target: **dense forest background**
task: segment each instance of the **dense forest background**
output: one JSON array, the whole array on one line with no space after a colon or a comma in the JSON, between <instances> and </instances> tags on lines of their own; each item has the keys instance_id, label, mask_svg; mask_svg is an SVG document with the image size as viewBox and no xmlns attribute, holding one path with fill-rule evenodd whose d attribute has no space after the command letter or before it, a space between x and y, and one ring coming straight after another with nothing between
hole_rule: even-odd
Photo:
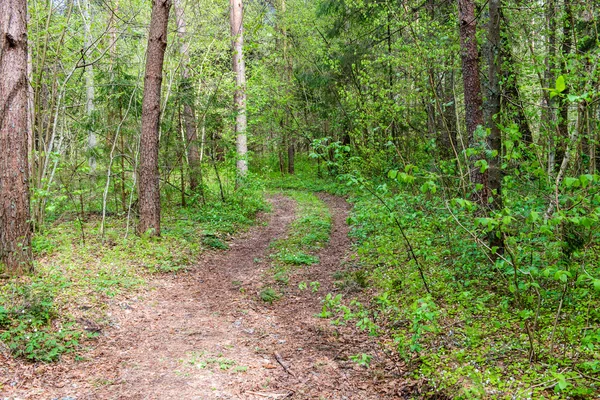
<instances>
[{"instance_id":1,"label":"dense forest background","mask_svg":"<svg viewBox=\"0 0 600 400\"><path fill-rule=\"evenodd\" d=\"M161 272L178 270L205 246L224 246L223 238L251 222L257 212L267 207L262 197L263 190L325 190L348 196L354 207L349 222L357 256L339 278L344 290L324 299L323 315L336 323L357 323L407 364L413 376L426 379L431 392L472 398L505 397L591 398L598 395L600 328L600 175L600 39L598 33L600 6L596 1L444 0L312 0L246 1L243 6L243 82L231 64L238 35L230 23L229 3L210 1L153 1L171 7L168 21L157 133L159 208L153 211L163 229L135 229L147 210L139 199L144 91L149 62L148 35L152 9L149 2L133 0L28 0L27 117L32 268L4 268L0 298L0 338L15 355L48 362L78 347L77 330L57 330L51 321L70 319L61 309L86 285L96 289L84 295L92 298L136 285L135 266ZM240 154L239 133L247 135L247 154ZM18 316L25 303L42 308L27 311L28 319ZM362 303L349 301L355 292L361 292ZM34 328L40 343L30 346ZM11 152L3 141L2 158ZM240 132L240 114L248 119ZM15 270L34 272L14 277Z\"/></svg>"}]
</instances>

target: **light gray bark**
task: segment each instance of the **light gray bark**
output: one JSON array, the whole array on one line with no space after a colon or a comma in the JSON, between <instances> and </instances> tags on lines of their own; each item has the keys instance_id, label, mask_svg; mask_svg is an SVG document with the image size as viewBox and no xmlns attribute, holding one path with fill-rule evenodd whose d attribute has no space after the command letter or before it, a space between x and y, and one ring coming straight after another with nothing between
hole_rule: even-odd
<instances>
[{"instance_id":1,"label":"light gray bark","mask_svg":"<svg viewBox=\"0 0 600 400\"><path fill-rule=\"evenodd\" d=\"M88 160L91 174L95 173L97 162L94 152L97 145L97 138L94 130L93 123L94 109L95 111L94 101L95 93L93 64L89 63L85 68L86 104L86 115L88 119L88 137L87 146L90 153ZM87 54L93 43L91 32L91 26L90 5L88 0L80 0L80 7L84 29L84 47Z\"/></svg>"},{"instance_id":2,"label":"light gray bark","mask_svg":"<svg viewBox=\"0 0 600 400\"><path fill-rule=\"evenodd\" d=\"M246 158L247 154L247 142L246 129L247 125L246 114L246 88L245 65L243 55L243 4L242 0L230 0L230 19L233 55L232 60L233 71L236 76L236 88L234 98L234 103L236 114L236 122L235 126L236 138L236 147L238 159L236 165L240 176L246 176L248 167Z\"/></svg>"}]
</instances>

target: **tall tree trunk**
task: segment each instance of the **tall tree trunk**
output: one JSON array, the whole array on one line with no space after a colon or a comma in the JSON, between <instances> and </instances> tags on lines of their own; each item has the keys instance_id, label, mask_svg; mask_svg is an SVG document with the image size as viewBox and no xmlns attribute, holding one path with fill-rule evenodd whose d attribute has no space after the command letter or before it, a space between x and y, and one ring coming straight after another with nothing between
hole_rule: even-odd
<instances>
[{"instance_id":1,"label":"tall tree trunk","mask_svg":"<svg viewBox=\"0 0 600 400\"><path fill-rule=\"evenodd\" d=\"M545 64L545 72L544 76L546 88L554 87L555 83L555 77L556 39L556 0L548 0L546 4L546 24L548 40ZM543 101L545 106L542 110L542 116L541 120L542 126L545 130L548 138L548 155L547 172L549 176L553 174L556 157L555 138L556 121L555 100L549 96L549 91L543 89Z\"/></svg>"},{"instance_id":2,"label":"tall tree trunk","mask_svg":"<svg viewBox=\"0 0 600 400\"><path fill-rule=\"evenodd\" d=\"M498 210L502 208L502 172L500 168L500 159L502 152L502 143L501 132L498 121L500 117L501 105L501 89L499 80L502 73L501 69L502 63L502 48L500 31L501 19L501 0L489 0L488 47L488 66L489 84L487 100L487 113L488 118L487 125L490 130L488 141L491 154L488 158L488 164L489 166L488 175L490 195L492 200L489 204L493 210ZM502 253L504 245L500 232L490 232L489 242L492 249L496 248L498 253Z\"/></svg>"},{"instance_id":3,"label":"tall tree trunk","mask_svg":"<svg viewBox=\"0 0 600 400\"><path fill-rule=\"evenodd\" d=\"M475 193L475 199L480 205L485 206L488 200L489 194L487 171L481 172L480 168L473 165L479 160L483 160L485 150L480 148L483 140L476 135L477 128L483 126L484 122L482 109L483 105L479 72L479 56L477 43L476 30L475 5L473 0L458 0L459 26L464 89L465 115L469 147L480 149L479 154L471 159L470 176L472 183L480 187Z\"/></svg>"},{"instance_id":4,"label":"tall tree trunk","mask_svg":"<svg viewBox=\"0 0 600 400\"><path fill-rule=\"evenodd\" d=\"M502 150L501 132L499 127L498 120L500 116L501 98L501 91L499 79L501 75L502 57L500 30L501 19L500 14L501 0L489 0L488 52L488 66L489 84L487 100L487 114L488 118L487 125L490 130L488 139L489 143L489 147L492 152L496 152L497 156L492 156L488 158L489 170L488 176L490 190L494 200L491 204L494 209L498 209L502 206L501 197L501 174L499 162Z\"/></svg>"},{"instance_id":5,"label":"tall tree trunk","mask_svg":"<svg viewBox=\"0 0 600 400\"><path fill-rule=\"evenodd\" d=\"M190 77L189 65L190 61L189 56L189 45L187 38L185 15L184 8L181 0L175 0L174 4L177 26L177 32L181 43L179 50L181 58L181 64L183 104L183 115L186 138L187 157L189 165L189 169L190 189L194 192L199 191L202 196L202 177L201 172L200 157L197 140L197 128L195 116L193 93Z\"/></svg>"},{"instance_id":6,"label":"tall tree trunk","mask_svg":"<svg viewBox=\"0 0 600 400\"><path fill-rule=\"evenodd\" d=\"M152 235L160 236L160 200L158 163L160 108L163 61L167 44L167 34L168 20L171 4L171 0L153 0L148 42L142 109L142 123L140 147L139 189L139 206L140 218L137 230L139 234L148 232Z\"/></svg>"},{"instance_id":7,"label":"tall tree trunk","mask_svg":"<svg viewBox=\"0 0 600 400\"><path fill-rule=\"evenodd\" d=\"M569 137L569 103L566 99L562 99L559 110L558 131L558 136L556 146L555 170L558 170L561 166L562 161L565 156L565 151L568 144L567 142ZM572 14L571 0L564 0L563 34L561 50L562 56L562 73L566 75L568 68L568 61L572 46L572 25L573 21ZM567 95L569 91L568 86L567 89L563 91L563 95Z\"/></svg>"},{"instance_id":8,"label":"tall tree trunk","mask_svg":"<svg viewBox=\"0 0 600 400\"><path fill-rule=\"evenodd\" d=\"M518 73L517 69L513 67L515 64L510 44L508 38L510 34L508 23L501 7L499 8L500 24L500 57L503 67L501 73L503 84L503 92L500 98L500 106L504 114L518 126L523 142L527 145L533 144L533 136L528 121L518 85L517 77Z\"/></svg>"},{"instance_id":9,"label":"tall tree trunk","mask_svg":"<svg viewBox=\"0 0 600 400\"><path fill-rule=\"evenodd\" d=\"M236 119L235 130L236 134L237 168L239 176L242 177L247 174L248 167L246 158L247 156L247 144L246 129L247 125L246 116L246 85L245 66L243 54L243 4L242 0L230 0L230 19L232 42L232 50L233 54L232 61L232 67L236 77L236 87L234 97L234 103Z\"/></svg>"},{"instance_id":10,"label":"tall tree trunk","mask_svg":"<svg viewBox=\"0 0 600 400\"><path fill-rule=\"evenodd\" d=\"M32 269L30 244L31 238L29 204L28 129L28 116L27 41L27 4L25 0L1 0L0 5L0 152L0 264L3 264L8 273L16 275Z\"/></svg>"},{"instance_id":11,"label":"tall tree trunk","mask_svg":"<svg viewBox=\"0 0 600 400\"><path fill-rule=\"evenodd\" d=\"M94 109L95 111L94 101L95 93L93 65L89 64L85 68L86 104L85 108L86 112L88 129L88 140L87 144L89 155L88 161L91 175L95 174L97 163L95 152L97 145L97 138L94 129ZM93 39L91 33L91 24L90 5L88 0L80 0L80 5L84 29L84 50L86 53L86 62L91 60L90 50L93 44Z\"/></svg>"},{"instance_id":12,"label":"tall tree trunk","mask_svg":"<svg viewBox=\"0 0 600 400\"><path fill-rule=\"evenodd\" d=\"M35 95L33 87L33 68L32 51L30 50L32 47L28 37L27 66L27 77L28 81L27 86L27 106L28 110L27 114L28 154L31 159L28 163L29 167L29 176L33 177L34 153L34 135L33 131L35 122L35 107L34 103L35 99ZM28 13L28 24L31 16Z\"/></svg>"}]
</instances>

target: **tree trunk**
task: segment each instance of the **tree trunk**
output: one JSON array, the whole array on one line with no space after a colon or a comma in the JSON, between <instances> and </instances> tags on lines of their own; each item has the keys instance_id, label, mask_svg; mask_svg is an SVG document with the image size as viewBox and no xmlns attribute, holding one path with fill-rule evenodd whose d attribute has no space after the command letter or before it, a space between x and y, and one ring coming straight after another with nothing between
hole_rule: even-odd
<instances>
[{"instance_id":1,"label":"tree trunk","mask_svg":"<svg viewBox=\"0 0 600 400\"><path fill-rule=\"evenodd\" d=\"M29 205L28 129L28 118L27 41L27 4L25 0L1 0L0 5L0 164L0 262L9 274L16 275L32 270L31 255L31 237Z\"/></svg>"},{"instance_id":2,"label":"tree trunk","mask_svg":"<svg viewBox=\"0 0 600 400\"><path fill-rule=\"evenodd\" d=\"M518 86L517 77L518 73L514 67L515 63L508 38L510 36L508 22L506 19L501 7L499 8L500 24L500 47L499 54L503 64L498 65L505 65L501 72L503 84L503 92L500 98L500 106L504 114L517 125L523 142L527 145L533 144L533 137L531 129L529 125L524 106Z\"/></svg>"},{"instance_id":3,"label":"tree trunk","mask_svg":"<svg viewBox=\"0 0 600 400\"><path fill-rule=\"evenodd\" d=\"M190 81L189 62L189 44L187 40L186 24L185 17L184 8L181 0L175 0L174 4L177 26L177 32L181 43L179 51L180 51L182 70L181 69L183 100L183 115L186 138L187 157L189 165L189 169L190 189L194 192L199 191L202 196L202 180L200 158L197 141L197 130L192 86Z\"/></svg>"},{"instance_id":4,"label":"tree trunk","mask_svg":"<svg viewBox=\"0 0 600 400\"><path fill-rule=\"evenodd\" d=\"M89 155L88 161L90 169L90 173L94 175L96 170L97 162L95 152L97 145L97 138L94 129L94 100L95 94L94 77L93 64L85 66L84 71L86 91L86 109L87 122L88 140L87 144ZM88 0L81 0L80 5L84 29L84 50L86 54L85 62L90 61L91 57L90 50L93 44L91 32L91 24L90 5Z\"/></svg>"},{"instance_id":5,"label":"tree trunk","mask_svg":"<svg viewBox=\"0 0 600 400\"><path fill-rule=\"evenodd\" d=\"M562 161L565 156L565 151L568 145L569 131L569 103L564 97L560 104L558 124L558 137L556 143L556 155L554 169L558 170L561 166ZM562 57L562 73L566 75L568 68L568 59L571 52L572 44L572 15L571 0L565 0L564 3L563 36L561 49ZM568 88L561 93L565 96L570 92Z\"/></svg>"},{"instance_id":6,"label":"tree trunk","mask_svg":"<svg viewBox=\"0 0 600 400\"><path fill-rule=\"evenodd\" d=\"M475 193L475 199L480 205L485 206L488 200L489 194L487 171L481 172L480 168L472 164L484 158L484 149L480 149L483 140L476 135L477 128L483 126L484 122L483 118L481 85L479 75L479 60L476 31L475 5L473 0L458 0L459 22L459 28L464 88L465 116L469 147L479 149L479 154L471 158L470 175L472 183L479 187Z\"/></svg>"},{"instance_id":7,"label":"tree trunk","mask_svg":"<svg viewBox=\"0 0 600 400\"><path fill-rule=\"evenodd\" d=\"M288 173L292 175L295 173L295 146L293 137L289 136L288 150Z\"/></svg>"},{"instance_id":8,"label":"tree trunk","mask_svg":"<svg viewBox=\"0 0 600 400\"><path fill-rule=\"evenodd\" d=\"M139 235L148 232L154 236L160 236L160 202L158 156L160 115L161 109L160 105L163 63L167 41L168 18L171 5L171 0L153 0L148 42L142 109L142 123L140 147L139 186L139 208L140 218L137 230Z\"/></svg>"},{"instance_id":9,"label":"tree trunk","mask_svg":"<svg viewBox=\"0 0 600 400\"><path fill-rule=\"evenodd\" d=\"M501 197L501 180L502 180L499 162L502 150L501 132L499 127L497 118L500 118L501 92L499 79L501 75L502 57L500 33L500 6L501 0L489 0L489 15L488 38L489 49L488 60L489 84L487 103L487 112L488 118L487 125L490 130L490 134L488 138L490 151L498 153L496 156L489 157L488 163L489 167L488 177L490 190L493 197L492 208L498 209L502 206Z\"/></svg>"},{"instance_id":10,"label":"tree trunk","mask_svg":"<svg viewBox=\"0 0 600 400\"><path fill-rule=\"evenodd\" d=\"M487 125L490 130L488 141L491 154L488 158L488 164L489 166L488 175L490 195L492 200L489 206L496 211L502 208L502 172L500 168L500 159L502 152L502 142L501 133L498 121L500 117L501 105L501 89L499 79L501 75L502 57L502 48L500 31L501 17L501 0L489 0L488 51L488 60L489 86L487 100L487 114L488 118ZM503 252L504 245L501 234L502 233L493 231L489 233L490 247L500 253Z\"/></svg>"},{"instance_id":11,"label":"tree trunk","mask_svg":"<svg viewBox=\"0 0 600 400\"><path fill-rule=\"evenodd\" d=\"M554 87L555 83L555 76L554 72L555 68L556 44L556 24L555 13L556 9L555 0L548 0L546 6L545 15L546 13L546 22L548 41L545 65L544 83L546 88ZM548 155L547 172L549 176L553 174L556 155L555 140L554 140L556 125L556 121L555 102L554 98L550 98L548 90L543 90L543 102L545 107L542 110L541 124L545 129L548 139Z\"/></svg>"},{"instance_id":12,"label":"tree trunk","mask_svg":"<svg viewBox=\"0 0 600 400\"><path fill-rule=\"evenodd\" d=\"M247 125L246 116L246 88L245 65L243 55L243 4L242 0L230 0L230 19L232 42L232 53L233 51L232 63L233 71L236 76L236 88L234 96L234 103L236 119L235 129L236 135L236 147L238 160L236 164L239 176L242 177L247 174L248 167L246 158L247 156L247 144L246 129Z\"/></svg>"}]
</instances>

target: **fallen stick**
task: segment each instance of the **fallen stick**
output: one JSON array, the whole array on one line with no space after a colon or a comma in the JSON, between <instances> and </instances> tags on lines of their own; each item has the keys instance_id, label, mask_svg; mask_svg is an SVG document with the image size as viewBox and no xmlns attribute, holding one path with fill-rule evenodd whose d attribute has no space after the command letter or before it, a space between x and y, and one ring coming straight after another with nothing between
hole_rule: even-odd
<instances>
[{"instance_id":1,"label":"fallen stick","mask_svg":"<svg viewBox=\"0 0 600 400\"><path fill-rule=\"evenodd\" d=\"M296 377L295 376L284 363L283 360L283 359L279 353L275 351L274 356L277 362L281 365L285 372L289 374L294 377Z\"/></svg>"}]
</instances>

